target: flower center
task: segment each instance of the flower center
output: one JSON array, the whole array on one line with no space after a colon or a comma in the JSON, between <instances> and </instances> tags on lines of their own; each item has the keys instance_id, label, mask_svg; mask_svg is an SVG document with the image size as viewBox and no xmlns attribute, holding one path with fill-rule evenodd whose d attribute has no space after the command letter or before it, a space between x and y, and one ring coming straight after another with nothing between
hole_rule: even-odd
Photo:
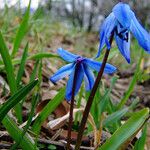
<instances>
[{"instance_id":1,"label":"flower center","mask_svg":"<svg viewBox=\"0 0 150 150\"><path fill-rule=\"evenodd\" d=\"M121 39L126 41L127 43L129 39L128 36L129 38L129 33L128 29L121 27L121 25L117 26L115 29L116 35L120 37Z\"/></svg>"},{"instance_id":2,"label":"flower center","mask_svg":"<svg viewBox=\"0 0 150 150\"><path fill-rule=\"evenodd\" d=\"M82 57L78 57L76 61L76 63L80 63L85 59Z\"/></svg>"}]
</instances>

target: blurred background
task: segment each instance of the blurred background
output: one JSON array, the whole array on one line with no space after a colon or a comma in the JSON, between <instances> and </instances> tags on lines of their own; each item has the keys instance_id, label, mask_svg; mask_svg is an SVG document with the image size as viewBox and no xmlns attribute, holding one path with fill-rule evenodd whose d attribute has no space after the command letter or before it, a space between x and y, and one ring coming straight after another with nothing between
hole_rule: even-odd
<instances>
[{"instance_id":1,"label":"blurred background","mask_svg":"<svg viewBox=\"0 0 150 150\"><path fill-rule=\"evenodd\" d=\"M112 8L118 0L32 0L31 6L31 10L32 12L37 11L35 10L39 8L42 10L43 14L48 15L52 18L56 20L62 21L70 26L71 25L80 29L85 29L83 30L89 31L94 30L92 31L97 31L99 30L99 26L107 15L109 14ZM143 23L147 25L150 25L150 0L137 0L139 1L133 0L129 0L130 5L135 12L138 17L141 21ZM3 9L7 5L8 8L15 7L13 8L20 9L20 8L23 10L28 6L29 0L0 0L0 8Z\"/></svg>"}]
</instances>

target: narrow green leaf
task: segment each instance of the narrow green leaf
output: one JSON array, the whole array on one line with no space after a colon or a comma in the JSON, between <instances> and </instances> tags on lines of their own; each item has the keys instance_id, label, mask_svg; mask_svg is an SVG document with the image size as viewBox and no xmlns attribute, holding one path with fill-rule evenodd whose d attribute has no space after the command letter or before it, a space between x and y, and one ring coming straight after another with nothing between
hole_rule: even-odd
<instances>
[{"instance_id":1,"label":"narrow green leaf","mask_svg":"<svg viewBox=\"0 0 150 150\"><path fill-rule=\"evenodd\" d=\"M25 47L24 52L22 56L20 65L17 76L16 81L17 87L18 87L21 80L22 76L24 72L25 65L27 57L28 49L28 42Z\"/></svg>"},{"instance_id":2,"label":"narrow green leaf","mask_svg":"<svg viewBox=\"0 0 150 150\"><path fill-rule=\"evenodd\" d=\"M61 59L58 55L50 53L45 53L41 52L43 53L38 53L28 57L27 60L37 60L40 59L38 60L45 58L60 58ZM12 62L13 65L17 65L20 64L20 59L13 59ZM4 67L4 65L2 61L0 59L0 69L2 70Z\"/></svg>"},{"instance_id":3,"label":"narrow green leaf","mask_svg":"<svg viewBox=\"0 0 150 150\"><path fill-rule=\"evenodd\" d=\"M0 108L0 122L2 121L5 116L9 111L11 108L12 108L21 100L29 93L38 82L38 80L35 80L33 81L24 87L19 90L18 91L18 92L9 98Z\"/></svg>"},{"instance_id":4,"label":"narrow green leaf","mask_svg":"<svg viewBox=\"0 0 150 150\"><path fill-rule=\"evenodd\" d=\"M14 69L12 63L11 58L9 54L9 51L5 43L2 35L0 31L0 53L2 57L5 67L6 72L7 74L7 78L10 89L10 90L12 93L13 94L17 91L16 80L15 81Z\"/></svg>"},{"instance_id":5,"label":"narrow green leaf","mask_svg":"<svg viewBox=\"0 0 150 150\"><path fill-rule=\"evenodd\" d=\"M39 64L38 75L39 82L38 86L38 90L39 92L41 88L42 78L42 67L43 63L42 65L42 59L41 59Z\"/></svg>"},{"instance_id":6,"label":"narrow green leaf","mask_svg":"<svg viewBox=\"0 0 150 150\"><path fill-rule=\"evenodd\" d=\"M144 128L143 128L141 137L140 137L138 141L137 139L137 142L135 144L134 150L144 150L144 147L146 142L147 132L146 133L147 129L147 124L145 124Z\"/></svg>"},{"instance_id":7,"label":"narrow green leaf","mask_svg":"<svg viewBox=\"0 0 150 150\"><path fill-rule=\"evenodd\" d=\"M37 94L33 96L32 100L32 104L31 107L32 105L31 111L29 115L29 117L27 121L27 123L22 133L21 137L19 141L15 143L11 149L12 150L18 149L17 148L20 144L23 139L23 138L26 133L28 129L31 124L33 116L34 116L34 112L37 102L39 99L39 95Z\"/></svg>"},{"instance_id":8,"label":"narrow green leaf","mask_svg":"<svg viewBox=\"0 0 150 150\"><path fill-rule=\"evenodd\" d=\"M9 54L9 51L6 45L2 35L0 31L0 53L2 57L4 63L7 76L8 83L10 88L11 94L12 94L16 93L17 89L15 76L14 73L14 69L12 63L11 58ZM21 107L19 103L15 106L15 109L16 115L20 123L22 120L21 111Z\"/></svg>"},{"instance_id":9,"label":"narrow green leaf","mask_svg":"<svg viewBox=\"0 0 150 150\"><path fill-rule=\"evenodd\" d=\"M65 93L65 88L61 89L57 95L50 101L49 102L43 109L41 113L39 115L35 121L33 125L32 130L33 131L38 134L40 130L42 124L46 119L56 108L64 99Z\"/></svg>"},{"instance_id":10,"label":"narrow green leaf","mask_svg":"<svg viewBox=\"0 0 150 150\"><path fill-rule=\"evenodd\" d=\"M142 49L140 57L138 64L136 68L136 70L131 82L127 91L125 94L125 96L123 97L118 105L118 109L122 108L130 96L133 91L138 79L141 74L140 70L140 66L143 56L143 52L144 52Z\"/></svg>"},{"instance_id":11,"label":"narrow green leaf","mask_svg":"<svg viewBox=\"0 0 150 150\"><path fill-rule=\"evenodd\" d=\"M6 116L3 120L2 122L4 125L6 129L14 140L17 142L18 142L22 135L22 130L19 128L18 127L15 123L16 122L12 121L10 117ZM20 144L21 148L24 150L38 150L38 148L36 147L34 142L29 135L26 134L23 138Z\"/></svg>"},{"instance_id":12,"label":"narrow green leaf","mask_svg":"<svg viewBox=\"0 0 150 150\"><path fill-rule=\"evenodd\" d=\"M27 58L31 60L34 59L39 59L46 58L50 58L54 57L55 58L59 58L59 56L55 54L49 53L45 53L41 52L43 53L38 53L33 55Z\"/></svg>"},{"instance_id":13,"label":"narrow green leaf","mask_svg":"<svg viewBox=\"0 0 150 150\"><path fill-rule=\"evenodd\" d=\"M116 131L99 149L100 150L116 150L122 146L120 145L122 145L131 138L132 138L135 133L142 127L148 117L149 113L149 109L147 108L145 108L140 111L133 114L133 116L132 116L117 130Z\"/></svg>"},{"instance_id":14,"label":"narrow green leaf","mask_svg":"<svg viewBox=\"0 0 150 150\"><path fill-rule=\"evenodd\" d=\"M36 76L38 69L37 69L39 64L39 60L37 60L34 66L34 68L30 77L30 82L36 78Z\"/></svg>"},{"instance_id":15,"label":"narrow green leaf","mask_svg":"<svg viewBox=\"0 0 150 150\"><path fill-rule=\"evenodd\" d=\"M109 96L112 90L112 89L114 86L118 78L117 77L113 77L111 80L111 85L109 89L107 89L104 95L105 96L102 96L101 100L98 105L97 103L98 106L99 104L99 115L101 115L101 113L105 111L106 107L109 105L107 105L109 102Z\"/></svg>"},{"instance_id":16,"label":"narrow green leaf","mask_svg":"<svg viewBox=\"0 0 150 150\"><path fill-rule=\"evenodd\" d=\"M14 43L12 54L12 57L15 55L18 50L21 43L28 29L29 20L30 14L30 8L31 0L29 2L29 3L28 7L21 23L15 38Z\"/></svg>"},{"instance_id":17,"label":"narrow green leaf","mask_svg":"<svg viewBox=\"0 0 150 150\"><path fill-rule=\"evenodd\" d=\"M103 125L104 126L112 125L112 124L116 122L120 119L122 118L120 117L123 117L129 110L129 108L125 108L123 109L122 109L111 114L104 120Z\"/></svg>"}]
</instances>

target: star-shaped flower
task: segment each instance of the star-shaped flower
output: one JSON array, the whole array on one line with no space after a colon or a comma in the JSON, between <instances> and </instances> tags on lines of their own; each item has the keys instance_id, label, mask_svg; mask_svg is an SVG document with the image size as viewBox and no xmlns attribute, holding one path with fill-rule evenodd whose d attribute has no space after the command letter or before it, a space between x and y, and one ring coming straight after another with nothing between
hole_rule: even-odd
<instances>
[{"instance_id":1,"label":"star-shaped flower","mask_svg":"<svg viewBox=\"0 0 150 150\"><path fill-rule=\"evenodd\" d=\"M138 41L139 45L146 51L149 53L150 53L150 35L141 25L136 18L134 12L130 9L129 5L122 2L120 2L116 5L115 5L113 9L111 14L106 18L102 26L100 34L100 45L97 57L99 57L101 51L104 45L106 44L107 48L110 49L111 47L109 40L112 33L113 32L114 32L114 36L118 47L122 55L124 56L128 63L130 63L130 30L134 36Z\"/></svg>"},{"instance_id":2,"label":"star-shaped flower","mask_svg":"<svg viewBox=\"0 0 150 150\"><path fill-rule=\"evenodd\" d=\"M75 67L76 69L76 73L77 75L75 83L76 84L75 89L75 95L77 94L79 90L82 83L83 78L84 79L85 85L85 87L87 91L91 90L94 84L95 78L92 70L99 71L102 64L101 62L98 62L88 58L84 58L81 56L73 54L61 48L60 47L57 51L58 54L66 61L70 63L60 68L50 79L50 81L54 82L54 83L63 78L69 75L69 79L67 83L66 92L66 100L70 101L71 100L72 92L73 81L75 72ZM104 73L111 74L116 71L116 67L113 66L109 64L106 64L106 66L104 70ZM78 67L75 66L78 64Z\"/></svg>"}]
</instances>

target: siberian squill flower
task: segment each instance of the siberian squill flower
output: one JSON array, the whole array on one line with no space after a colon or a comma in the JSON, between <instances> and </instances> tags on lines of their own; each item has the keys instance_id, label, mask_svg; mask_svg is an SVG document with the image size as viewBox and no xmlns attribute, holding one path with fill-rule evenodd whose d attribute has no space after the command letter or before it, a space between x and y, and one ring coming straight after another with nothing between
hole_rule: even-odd
<instances>
[{"instance_id":1,"label":"siberian squill flower","mask_svg":"<svg viewBox=\"0 0 150 150\"><path fill-rule=\"evenodd\" d=\"M110 49L111 47L109 40L111 36L112 33L114 33L115 40L119 50L123 56L124 56L128 63L130 63L130 31L138 41L139 45L146 51L149 53L150 53L150 35L140 24L135 16L134 12L130 9L129 5L122 2L120 2L116 5L115 5L112 11L108 17L107 17L102 25L100 33L100 45L97 57L99 57L101 50L106 43L107 49Z\"/></svg>"},{"instance_id":2,"label":"siberian squill flower","mask_svg":"<svg viewBox=\"0 0 150 150\"><path fill-rule=\"evenodd\" d=\"M61 48L60 47L57 51L57 53L66 61L70 63L62 67L51 77L50 76L50 81L54 82L54 83L63 78L69 75L69 79L67 83L66 92L66 100L69 101L71 100L72 92L73 81L75 72L75 68L76 70L76 76L77 74L75 81L75 95L77 94L82 83L83 78L84 79L85 85L86 90L88 91L92 89L95 79L93 72L93 70L97 71L97 72L99 71L102 64L101 62L98 62L88 58L84 58L81 56L73 54ZM109 64L106 64L106 66L104 70L104 73L110 74L116 71L116 67L113 66ZM78 67L75 66L78 64Z\"/></svg>"}]
</instances>

